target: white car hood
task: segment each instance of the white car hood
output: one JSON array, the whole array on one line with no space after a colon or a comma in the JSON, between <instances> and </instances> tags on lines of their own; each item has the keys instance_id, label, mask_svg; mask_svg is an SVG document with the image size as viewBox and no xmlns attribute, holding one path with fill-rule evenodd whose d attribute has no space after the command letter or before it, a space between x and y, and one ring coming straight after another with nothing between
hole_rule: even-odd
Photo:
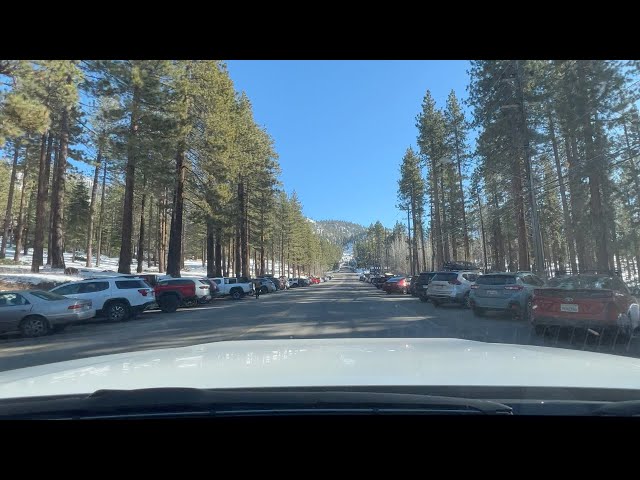
<instances>
[{"instance_id":1,"label":"white car hood","mask_svg":"<svg viewBox=\"0 0 640 480\"><path fill-rule=\"evenodd\" d=\"M186 347L142 351L93 357L13 370L0 373L0 398L81 393L90 393L100 389L127 389L163 387L225 388L331 386L446 385L469 386L578 387L640 389L640 359L558 348L488 343L457 339L381 339L312 339L225 341Z\"/></svg>"}]
</instances>

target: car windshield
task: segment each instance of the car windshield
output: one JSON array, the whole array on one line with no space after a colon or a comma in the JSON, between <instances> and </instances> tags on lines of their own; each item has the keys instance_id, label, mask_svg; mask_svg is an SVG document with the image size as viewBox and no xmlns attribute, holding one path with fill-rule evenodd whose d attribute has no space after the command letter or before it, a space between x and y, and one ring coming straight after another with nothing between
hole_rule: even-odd
<instances>
[{"instance_id":1,"label":"car windshield","mask_svg":"<svg viewBox=\"0 0 640 480\"><path fill-rule=\"evenodd\" d=\"M478 285L500 285L515 284L516 280L515 276L503 275L484 275L479 277L474 281Z\"/></svg>"},{"instance_id":2,"label":"car windshield","mask_svg":"<svg viewBox=\"0 0 640 480\"><path fill-rule=\"evenodd\" d=\"M458 275L457 273L437 273L432 279L432 281L443 281L447 282L450 281L457 279Z\"/></svg>"},{"instance_id":3,"label":"car windshield","mask_svg":"<svg viewBox=\"0 0 640 480\"><path fill-rule=\"evenodd\" d=\"M45 54L43 59L0 60L0 397L59 394L169 387L232 389L332 387L460 387L456 395L477 395L473 388L517 386L524 397L543 387L566 389L556 399L587 387L640 391L640 61L631 59L270 60L161 58L67 59ZM120 32L94 30L109 39ZM153 40L131 35L142 46ZM2 46L21 43L20 35Z\"/></svg>"},{"instance_id":4,"label":"car windshield","mask_svg":"<svg viewBox=\"0 0 640 480\"><path fill-rule=\"evenodd\" d=\"M552 279L546 284L550 287L556 288L577 289L608 289L613 288L613 282L611 277L585 276L574 276L576 277L556 278Z\"/></svg>"}]
</instances>

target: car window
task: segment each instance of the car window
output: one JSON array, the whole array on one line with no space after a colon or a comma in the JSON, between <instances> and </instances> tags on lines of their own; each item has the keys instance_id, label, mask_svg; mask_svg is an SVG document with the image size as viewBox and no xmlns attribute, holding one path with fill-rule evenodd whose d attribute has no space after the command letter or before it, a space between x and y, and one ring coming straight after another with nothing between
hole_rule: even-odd
<instances>
[{"instance_id":1,"label":"car window","mask_svg":"<svg viewBox=\"0 0 640 480\"><path fill-rule=\"evenodd\" d=\"M480 276L476 279L476 284L479 285L497 285L495 286L504 285L516 284L516 277L512 275L493 275L489 274Z\"/></svg>"},{"instance_id":2,"label":"car window","mask_svg":"<svg viewBox=\"0 0 640 480\"><path fill-rule=\"evenodd\" d=\"M79 293L91 293L103 291L109 289L109 282L103 281L101 282L90 282L84 283L80 285Z\"/></svg>"},{"instance_id":3,"label":"car window","mask_svg":"<svg viewBox=\"0 0 640 480\"><path fill-rule=\"evenodd\" d=\"M629 295L630 293L629 289L628 288L623 281L618 278L614 278L612 281L613 287L616 291Z\"/></svg>"},{"instance_id":4,"label":"car window","mask_svg":"<svg viewBox=\"0 0 640 480\"><path fill-rule=\"evenodd\" d=\"M478 277L478 275L476 274L463 274L462 277L467 280L471 282L475 282Z\"/></svg>"},{"instance_id":5,"label":"car window","mask_svg":"<svg viewBox=\"0 0 640 480\"><path fill-rule=\"evenodd\" d=\"M24 296L14 292L7 292L9 293L0 294L0 307L5 306L16 306L25 305L29 303Z\"/></svg>"},{"instance_id":6,"label":"car window","mask_svg":"<svg viewBox=\"0 0 640 480\"><path fill-rule=\"evenodd\" d=\"M447 272L441 272L443 273L438 273L433 277L432 281L451 281L457 279L458 275L458 273L454 272L451 273Z\"/></svg>"},{"instance_id":7,"label":"car window","mask_svg":"<svg viewBox=\"0 0 640 480\"><path fill-rule=\"evenodd\" d=\"M80 289L82 285L81 283L70 283L56 288L52 290L53 292L58 294L61 295L71 295L79 293Z\"/></svg>"},{"instance_id":8,"label":"car window","mask_svg":"<svg viewBox=\"0 0 640 480\"><path fill-rule=\"evenodd\" d=\"M117 288L120 289L131 289L148 288L143 281L139 280L126 280L120 281L116 280L115 283Z\"/></svg>"}]
</instances>

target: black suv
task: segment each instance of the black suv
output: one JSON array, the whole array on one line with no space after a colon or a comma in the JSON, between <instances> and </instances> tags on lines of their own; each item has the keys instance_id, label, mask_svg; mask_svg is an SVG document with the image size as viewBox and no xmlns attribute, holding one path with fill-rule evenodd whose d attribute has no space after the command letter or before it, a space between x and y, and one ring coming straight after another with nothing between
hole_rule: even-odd
<instances>
[{"instance_id":1,"label":"black suv","mask_svg":"<svg viewBox=\"0 0 640 480\"><path fill-rule=\"evenodd\" d=\"M410 290L412 295L419 297L421 301L426 302L428 301L426 294L426 287L437 272L421 272L418 276L414 277L414 279L411 284Z\"/></svg>"}]
</instances>

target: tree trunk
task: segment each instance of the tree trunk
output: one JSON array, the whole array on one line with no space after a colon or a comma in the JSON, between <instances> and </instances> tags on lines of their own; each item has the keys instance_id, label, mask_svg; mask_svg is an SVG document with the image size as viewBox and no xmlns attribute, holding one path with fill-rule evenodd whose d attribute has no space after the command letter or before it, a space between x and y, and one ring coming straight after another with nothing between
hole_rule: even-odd
<instances>
[{"instance_id":1,"label":"tree trunk","mask_svg":"<svg viewBox=\"0 0 640 480\"><path fill-rule=\"evenodd\" d=\"M420 264L418 252L418 234L420 230L420 223L417 212L416 198L412 194L411 199L412 220L414 228L413 243L413 263L411 271L412 274L418 274L420 271Z\"/></svg>"},{"instance_id":2,"label":"tree trunk","mask_svg":"<svg viewBox=\"0 0 640 480\"><path fill-rule=\"evenodd\" d=\"M525 220L524 201L523 196L524 194L521 175L523 170L520 159L512 163L512 176L511 180L512 192L515 203L514 222L516 225L518 248L518 262L516 266L516 270L529 270L529 264L527 240L527 232ZM542 270L545 266L541 265L537 267Z\"/></svg>"},{"instance_id":3,"label":"tree trunk","mask_svg":"<svg viewBox=\"0 0 640 480\"><path fill-rule=\"evenodd\" d=\"M17 165L19 156L20 142L16 140L14 147L14 153L10 178L8 197L3 229L2 241L0 247L0 259L4 259L6 256L6 249L8 241L9 231L11 227L13 219L12 213L13 207L14 192L15 186Z\"/></svg>"},{"instance_id":4,"label":"tree trunk","mask_svg":"<svg viewBox=\"0 0 640 480\"><path fill-rule=\"evenodd\" d=\"M445 194L444 185L443 175L440 175L440 184L442 199L441 197L442 221L441 228L442 232L443 242L443 261L450 261L449 234L449 227L447 223L446 210L446 198Z\"/></svg>"},{"instance_id":5,"label":"tree trunk","mask_svg":"<svg viewBox=\"0 0 640 480\"><path fill-rule=\"evenodd\" d=\"M145 234L145 220L144 216L145 212L146 196L146 177L143 183L143 193L141 201L140 217L139 234L137 253L137 264L136 273L142 273L143 269L144 256Z\"/></svg>"},{"instance_id":6,"label":"tree trunk","mask_svg":"<svg viewBox=\"0 0 640 480\"><path fill-rule=\"evenodd\" d=\"M577 264L578 269L575 273L590 268L591 262L586 253L586 240L585 236L580 234L580 227L582 223L584 204L580 190L582 187L578 170L577 157L578 155L576 137L569 133L565 140L565 144L567 152L569 185L571 214L575 236Z\"/></svg>"},{"instance_id":7,"label":"tree trunk","mask_svg":"<svg viewBox=\"0 0 640 480\"><path fill-rule=\"evenodd\" d=\"M464 261L470 261L470 247L467 223L466 218L466 212L465 199L463 187L463 182L461 168L462 161L459 146L458 130L456 125L454 129L456 152L456 156L459 185L459 192L461 204L461 208L463 228L463 233Z\"/></svg>"},{"instance_id":8,"label":"tree trunk","mask_svg":"<svg viewBox=\"0 0 640 480\"><path fill-rule=\"evenodd\" d=\"M97 155L96 164L94 174L94 178L92 188L90 204L90 208L87 231L86 254L86 267L92 267L92 258L93 252L92 253L94 222L95 207L97 192L97 188L99 181L99 175L101 167L101 150L99 147Z\"/></svg>"},{"instance_id":9,"label":"tree trunk","mask_svg":"<svg viewBox=\"0 0 640 480\"><path fill-rule=\"evenodd\" d=\"M100 258L102 251L102 238L104 222L105 195L106 187L107 162L104 161L102 183L101 200L99 220L98 235L97 242L96 263L96 267L100 266Z\"/></svg>"},{"instance_id":10,"label":"tree trunk","mask_svg":"<svg viewBox=\"0 0 640 480\"><path fill-rule=\"evenodd\" d=\"M242 267L241 271L243 277L249 277L250 260L249 237L248 212L248 194L244 180L243 178L241 182L242 194L242 201L239 203L242 205L241 226L240 232L241 238L241 245Z\"/></svg>"},{"instance_id":11,"label":"tree trunk","mask_svg":"<svg viewBox=\"0 0 640 480\"><path fill-rule=\"evenodd\" d=\"M180 260L182 241L184 197L185 167L185 151L184 143L180 142L176 156L176 181L174 195L174 200L169 241L169 248L167 266L167 273L173 277L180 277Z\"/></svg>"},{"instance_id":12,"label":"tree trunk","mask_svg":"<svg viewBox=\"0 0 640 480\"><path fill-rule=\"evenodd\" d=\"M153 228L153 210L154 202L153 196L150 196L149 203L149 211L148 215L149 219L147 231L147 266L149 269L152 265L152 257L151 240Z\"/></svg>"},{"instance_id":13,"label":"tree trunk","mask_svg":"<svg viewBox=\"0 0 640 480\"><path fill-rule=\"evenodd\" d=\"M223 263L224 259L224 253L222 247L222 229L217 227L215 234L215 269L214 273L217 278L223 276L224 267Z\"/></svg>"},{"instance_id":14,"label":"tree trunk","mask_svg":"<svg viewBox=\"0 0 640 480\"><path fill-rule=\"evenodd\" d=\"M185 250L187 231L187 222L183 222L181 235L180 266L181 270L185 269ZM187 214L188 216L188 211Z\"/></svg>"},{"instance_id":15,"label":"tree trunk","mask_svg":"<svg viewBox=\"0 0 640 480\"><path fill-rule=\"evenodd\" d=\"M125 190L123 206L121 241L121 245L119 257L118 268L118 273L131 274L132 252L132 239L134 200L135 177L137 147L136 143L138 131L140 92L140 86L136 83L133 89L131 108L131 118L129 128L129 138L127 144L127 162L125 172Z\"/></svg>"},{"instance_id":16,"label":"tree trunk","mask_svg":"<svg viewBox=\"0 0 640 480\"><path fill-rule=\"evenodd\" d=\"M56 190L52 192L52 200L55 199L55 210L52 205L53 214L51 264L52 268L65 269L64 250L64 209L65 187L65 177L67 165L67 157L69 138L69 107L65 106L62 111L61 120L60 145L60 153L55 173L56 181ZM71 77L67 77L67 84L71 82Z\"/></svg>"},{"instance_id":17,"label":"tree trunk","mask_svg":"<svg viewBox=\"0 0 640 480\"><path fill-rule=\"evenodd\" d=\"M557 176L559 185L564 222L564 229L568 247L569 263L572 272L578 272L577 268L573 226L566 196L566 188L562 173L561 163L558 148L552 114L548 113L549 130L551 138ZM561 265L560 269L564 269L565 265Z\"/></svg>"},{"instance_id":18,"label":"tree trunk","mask_svg":"<svg viewBox=\"0 0 640 480\"><path fill-rule=\"evenodd\" d=\"M43 263L43 249L46 202L46 179L45 175L46 165L46 147L48 134L46 133L41 136L41 144L38 168L38 182L36 208L36 216L34 240L34 250L32 260L31 273L38 273L40 267Z\"/></svg>"},{"instance_id":19,"label":"tree trunk","mask_svg":"<svg viewBox=\"0 0 640 480\"><path fill-rule=\"evenodd\" d=\"M15 240L14 262L18 263L20 259L23 238L23 233L25 226L25 200L27 199L28 181L28 146L25 150L25 156L23 164L22 183L18 215L18 221L16 229Z\"/></svg>"},{"instance_id":20,"label":"tree trunk","mask_svg":"<svg viewBox=\"0 0 640 480\"><path fill-rule=\"evenodd\" d=\"M51 158L54 138L52 134L48 141L47 149L46 172L45 174L47 185L46 185L49 210L46 216L48 221L46 234L47 236L47 257L46 264L51 266L52 258L52 249L53 221L54 212L57 209L55 205L58 199L53 193L57 191L57 177L56 173L60 155L60 147L61 149L60 139L58 139L55 148L53 167L53 176L50 178L51 162ZM49 184L51 184L51 188L49 190Z\"/></svg>"},{"instance_id":21,"label":"tree trunk","mask_svg":"<svg viewBox=\"0 0 640 480\"><path fill-rule=\"evenodd\" d=\"M486 273L488 268L487 256L486 243L486 239L484 223L482 209L482 205L479 193L476 192L477 199L480 224L481 228L481 232L482 248L483 254L484 268L483 273Z\"/></svg>"},{"instance_id":22,"label":"tree trunk","mask_svg":"<svg viewBox=\"0 0 640 480\"><path fill-rule=\"evenodd\" d=\"M218 245L218 238L214 239L214 228L212 220L208 218L207 222L206 243L206 259L207 277L214 277L220 275L216 275L216 260L215 250Z\"/></svg>"},{"instance_id":23,"label":"tree trunk","mask_svg":"<svg viewBox=\"0 0 640 480\"><path fill-rule=\"evenodd\" d=\"M237 225L236 228L236 232L234 252L235 255L234 260L234 272L236 277L240 277L242 274L242 266L241 243L241 238L242 236L241 231L241 227ZM244 222L241 224L244 225Z\"/></svg>"}]
</instances>

